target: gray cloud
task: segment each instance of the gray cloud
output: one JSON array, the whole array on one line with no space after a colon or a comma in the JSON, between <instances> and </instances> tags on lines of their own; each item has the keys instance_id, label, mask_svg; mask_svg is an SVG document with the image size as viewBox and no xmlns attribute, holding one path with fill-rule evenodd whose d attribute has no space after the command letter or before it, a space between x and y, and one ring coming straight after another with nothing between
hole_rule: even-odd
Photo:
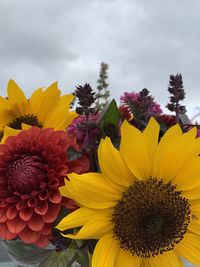
<instances>
[{"instance_id":1,"label":"gray cloud","mask_svg":"<svg viewBox=\"0 0 200 267\"><path fill-rule=\"evenodd\" d=\"M145 87L149 88L154 98L164 106L168 100L167 84L170 74L179 72L183 74L187 97L186 103L190 106L190 112L194 106L199 105L200 93L198 89L200 81L199 71L200 67L200 57L199 53L200 41L198 25L200 24L200 2L196 0L191 1L187 0L168 1L148 0L135 1L131 0L73 0L44 0L40 1L26 0L0 0L0 82L1 94L5 94L6 85L9 78L14 78L28 94L35 88L39 86L47 86L55 80L59 81L60 88L65 92L71 92L77 84L89 82L95 87L101 61L109 63L109 80L112 96L118 98L123 91L140 90Z\"/></svg>"}]
</instances>

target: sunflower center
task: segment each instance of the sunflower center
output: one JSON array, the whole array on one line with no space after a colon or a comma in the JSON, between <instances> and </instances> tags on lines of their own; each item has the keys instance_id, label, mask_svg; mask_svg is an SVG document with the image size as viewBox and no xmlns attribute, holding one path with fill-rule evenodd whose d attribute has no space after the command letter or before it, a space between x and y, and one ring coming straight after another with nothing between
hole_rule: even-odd
<instances>
[{"instance_id":1,"label":"sunflower center","mask_svg":"<svg viewBox=\"0 0 200 267\"><path fill-rule=\"evenodd\" d=\"M8 126L15 129L20 129L21 131L22 127L22 123L24 123L32 126L36 126L40 128L42 128L42 124L43 123L39 122L38 117L32 114L29 114L25 115L15 119L8 124Z\"/></svg>"},{"instance_id":2,"label":"sunflower center","mask_svg":"<svg viewBox=\"0 0 200 267\"><path fill-rule=\"evenodd\" d=\"M170 183L165 183L161 180L154 178L150 178L145 181L135 181L133 185L129 186L128 190L124 194L115 207L112 217L112 222L114 222L114 236L120 243L121 248L139 256L145 258L153 257L166 251L172 250L176 244L180 242L186 233L187 227L190 221L190 205L187 199L183 198L181 195L181 191L175 191L176 187Z\"/></svg>"},{"instance_id":3,"label":"sunflower center","mask_svg":"<svg viewBox=\"0 0 200 267\"><path fill-rule=\"evenodd\" d=\"M18 159L11 164L8 169L7 176L8 182L8 186L12 189L10 190L16 191L20 193L29 193L39 188L40 182L41 180L45 180L46 176L44 165L41 161L40 157L36 156L31 156L23 155Z\"/></svg>"}]
</instances>

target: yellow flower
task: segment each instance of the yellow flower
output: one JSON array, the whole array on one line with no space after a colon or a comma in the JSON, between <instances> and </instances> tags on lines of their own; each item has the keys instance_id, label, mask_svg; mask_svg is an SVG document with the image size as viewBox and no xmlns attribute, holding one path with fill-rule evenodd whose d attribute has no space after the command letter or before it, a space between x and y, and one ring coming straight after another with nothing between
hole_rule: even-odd
<instances>
[{"instance_id":1,"label":"yellow flower","mask_svg":"<svg viewBox=\"0 0 200 267\"><path fill-rule=\"evenodd\" d=\"M41 88L37 89L32 95L30 99L26 99L25 95L18 85L11 79L8 84L8 88L7 90L8 94L7 98L0 97L0 129L1 135L4 135L4 141L8 136L17 134L21 129L27 129L33 126L37 126L41 128L50 128L52 127L56 130L64 130L69 124L77 115L75 112L69 112L69 106L73 99L73 95L68 95L60 96L60 91L57 86L57 83L54 83L45 90Z\"/></svg>"},{"instance_id":2,"label":"yellow flower","mask_svg":"<svg viewBox=\"0 0 200 267\"><path fill-rule=\"evenodd\" d=\"M91 267L183 267L182 257L199 267L200 261L200 178L199 172L200 168L200 139L196 139L196 128L184 134L178 125L169 129L158 144L159 124L152 118L145 130L141 132L126 121L122 124L121 133L121 142L119 151L114 147L109 139L102 140L98 150L98 155L101 173L69 174L70 181L66 181L64 186L59 189L62 195L73 199L79 204L81 208L67 216L56 226L61 231L76 227L81 227L77 234L64 235L73 239L99 239L94 251Z\"/></svg>"}]
</instances>

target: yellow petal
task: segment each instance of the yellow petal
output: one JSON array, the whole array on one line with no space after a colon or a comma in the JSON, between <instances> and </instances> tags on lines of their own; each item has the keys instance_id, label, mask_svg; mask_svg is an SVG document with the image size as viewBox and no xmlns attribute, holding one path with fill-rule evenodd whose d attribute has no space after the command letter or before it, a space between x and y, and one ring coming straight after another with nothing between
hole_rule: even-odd
<instances>
[{"instance_id":1,"label":"yellow petal","mask_svg":"<svg viewBox=\"0 0 200 267\"><path fill-rule=\"evenodd\" d=\"M159 177L160 169L160 163L162 159L162 152L164 147L168 146L169 143L175 140L180 136L182 135L182 131L179 125L178 124L174 126L173 126L167 130L161 139L157 148L156 151L153 167L152 176L157 177Z\"/></svg>"},{"instance_id":2,"label":"yellow petal","mask_svg":"<svg viewBox=\"0 0 200 267\"><path fill-rule=\"evenodd\" d=\"M67 107L68 110L70 105L74 99L74 95L70 94L67 95L64 95L60 97L60 101L59 105L63 105Z\"/></svg>"},{"instance_id":3,"label":"yellow petal","mask_svg":"<svg viewBox=\"0 0 200 267\"><path fill-rule=\"evenodd\" d=\"M147 151L148 159L150 163L151 161L151 167L153 162L153 161L157 147L158 143L158 140L160 127L156 120L152 117L149 121L148 124L143 133L143 138Z\"/></svg>"},{"instance_id":4,"label":"yellow petal","mask_svg":"<svg viewBox=\"0 0 200 267\"><path fill-rule=\"evenodd\" d=\"M107 234L112 233L113 227L113 225L111 221L111 215L110 217L103 214L101 216L99 215L94 216L92 219L82 226L82 227L78 232L78 233L74 235L70 234L64 235L63 236L74 239L99 239Z\"/></svg>"},{"instance_id":5,"label":"yellow petal","mask_svg":"<svg viewBox=\"0 0 200 267\"><path fill-rule=\"evenodd\" d=\"M10 136L15 136L22 131L11 128L7 126L4 128L4 133L3 137L1 141L1 144L5 143L6 139Z\"/></svg>"},{"instance_id":6,"label":"yellow petal","mask_svg":"<svg viewBox=\"0 0 200 267\"><path fill-rule=\"evenodd\" d=\"M87 173L80 175L74 174L76 173L68 174L70 181L66 181L66 185L59 188L61 195L74 199L76 202L82 206L95 209L103 209L112 207L116 205L116 203L121 197L122 192L119 192L109 185L105 180L102 174L96 173Z\"/></svg>"},{"instance_id":7,"label":"yellow petal","mask_svg":"<svg viewBox=\"0 0 200 267\"><path fill-rule=\"evenodd\" d=\"M144 266L155 267L180 267L181 265L180 261L176 254L172 251L167 251L169 252L164 252L161 256L160 254L154 257L151 257L147 259L144 259L145 264L144 265Z\"/></svg>"},{"instance_id":8,"label":"yellow petal","mask_svg":"<svg viewBox=\"0 0 200 267\"><path fill-rule=\"evenodd\" d=\"M44 94L42 90L42 88L37 88L39 89L35 90L30 98L29 103L30 114L32 114L37 115L40 110L41 107L44 100Z\"/></svg>"},{"instance_id":9,"label":"yellow petal","mask_svg":"<svg viewBox=\"0 0 200 267\"><path fill-rule=\"evenodd\" d=\"M1 109L9 109L10 107L8 100L4 98L1 96L0 97L0 105Z\"/></svg>"},{"instance_id":10,"label":"yellow petal","mask_svg":"<svg viewBox=\"0 0 200 267\"><path fill-rule=\"evenodd\" d=\"M52 110L59 102L60 95L60 91L57 86L57 82L49 86L42 94L40 89L31 97L30 101L32 108L33 109L34 109L33 104L36 101L38 101L37 107L36 114L40 122L44 123L49 114Z\"/></svg>"},{"instance_id":11,"label":"yellow petal","mask_svg":"<svg viewBox=\"0 0 200 267\"><path fill-rule=\"evenodd\" d=\"M192 159L185 163L183 167L180 170L174 179L174 182L177 186L177 190L184 191L190 190L194 188L199 185L200 185L199 173L200 167L200 158L198 155L197 157Z\"/></svg>"},{"instance_id":12,"label":"yellow petal","mask_svg":"<svg viewBox=\"0 0 200 267\"><path fill-rule=\"evenodd\" d=\"M191 200L200 198L200 186L198 186L190 190L186 191L184 191L182 192L182 196L186 198Z\"/></svg>"},{"instance_id":13,"label":"yellow petal","mask_svg":"<svg viewBox=\"0 0 200 267\"><path fill-rule=\"evenodd\" d=\"M68 111L66 107L67 106L61 105L60 106L56 106L48 116L45 121L44 124L44 128L48 128L52 127L56 130L65 130L67 127L78 115L76 112L68 112Z\"/></svg>"},{"instance_id":14,"label":"yellow petal","mask_svg":"<svg viewBox=\"0 0 200 267\"><path fill-rule=\"evenodd\" d=\"M184 165L185 164L192 158L197 156L198 155L194 154L193 155L194 147L196 144L195 140L196 138L196 131L193 127L193 129L186 133L176 138L172 141L166 142L160 142L157 148L154 161L154 170L156 170L157 171L152 174L158 178L162 179L166 182L173 180Z\"/></svg>"},{"instance_id":15,"label":"yellow petal","mask_svg":"<svg viewBox=\"0 0 200 267\"><path fill-rule=\"evenodd\" d=\"M195 234L200 235L200 222L192 221L191 221L188 226L188 229Z\"/></svg>"},{"instance_id":16,"label":"yellow petal","mask_svg":"<svg viewBox=\"0 0 200 267\"><path fill-rule=\"evenodd\" d=\"M142 259L135 255L133 255L128 251L124 251L124 250L120 248L116 257L116 258L115 262L114 267L140 267Z\"/></svg>"},{"instance_id":17,"label":"yellow petal","mask_svg":"<svg viewBox=\"0 0 200 267\"><path fill-rule=\"evenodd\" d=\"M119 249L119 245L117 241L114 238L113 240L112 234L108 234L99 240L95 248L94 253L92 259L92 267L115 267L114 262L115 264L115 259Z\"/></svg>"},{"instance_id":18,"label":"yellow petal","mask_svg":"<svg viewBox=\"0 0 200 267\"><path fill-rule=\"evenodd\" d=\"M11 122L16 119L16 117L12 109L5 109L0 107L0 130L3 130L4 127Z\"/></svg>"},{"instance_id":19,"label":"yellow petal","mask_svg":"<svg viewBox=\"0 0 200 267\"><path fill-rule=\"evenodd\" d=\"M25 95L19 86L12 80L10 80L8 84L8 89L7 87L8 95L8 101L9 103L12 107L12 109L16 116L19 117L25 115L27 111L28 103Z\"/></svg>"},{"instance_id":20,"label":"yellow petal","mask_svg":"<svg viewBox=\"0 0 200 267\"><path fill-rule=\"evenodd\" d=\"M144 140L143 135L139 130L132 126L126 121L124 121L121 127L121 137L120 152L132 173L139 179L146 179L150 177L150 174L151 164L148 160L147 148L146 147Z\"/></svg>"},{"instance_id":21,"label":"yellow petal","mask_svg":"<svg viewBox=\"0 0 200 267\"><path fill-rule=\"evenodd\" d=\"M109 212L108 210L100 210L90 209L83 207L82 207L69 214L59 222L59 224L55 227L62 231L72 228L81 226L85 224L89 221L95 216L100 216L100 217L105 215L108 216Z\"/></svg>"},{"instance_id":22,"label":"yellow petal","mask_svg":"<svg viewBox=\"0 0 200 267\"><path fill-rule=\"evenodd\" d=\"M27 130L31 128L33 126L23 123L21 124L22 130Z\"/></svg>"},{"instance_id":23,"label":"yellow petal","mask_svg":"<svg viewBox=\"0 0 200 267\"><path fill-rule=\"evenodd\" d=\"M180 256L185 258L186 259L191 263L199 265L200 261L200 249L199 251L200 243L200 237L196 235L190 233L186 233L182 241L176 245L174 249L176 253Z\"/></svg>"},{"instance_id":24,"label":"yellow petal","mask_svg":"<svg viewBox=\"0 0 200 267\"><path fill-rule=\"evenodd\" d=\"M109 138L105 138L107 139L102 139L98 149L98 156L100 167L102 173L110 184L114 187L118 189L126 188L127 187L134 182L134 177L123 160L119 151L114 147Z\"/></svg>"}]
</instances>

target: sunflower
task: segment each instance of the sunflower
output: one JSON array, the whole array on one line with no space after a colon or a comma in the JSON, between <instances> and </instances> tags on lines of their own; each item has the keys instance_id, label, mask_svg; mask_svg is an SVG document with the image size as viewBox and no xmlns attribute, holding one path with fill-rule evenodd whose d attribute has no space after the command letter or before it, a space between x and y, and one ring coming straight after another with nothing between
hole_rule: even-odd
<instances>
[{"instance_id":1,"label":"sunflower","mask_svg":"<svg viewBox=\"0 0 200 267\"><path fill-rule=\"evenodd\" d=\"M57 83L54 83L45 90L41 88L37 89L28 100L25 95L18 85L11 79L8 84L7 92L9 96L6 98L0 97L0 132L2 137L4 134L4 141L8 135L16 135L22 129L27 129L31 126L37 126L41 128L53 128L56 130L64 130L76 116L77 116L75 112L69 112L69 106L75 96L69 95L60 96L60 91L57 86Z\"/></svg>"},{"instance_id":2,"label":"sunflower","mask_svg":"<svg viewBox=\"0 0 200 267\"><path fill-rule=\"evenodd\" d=\"M121 126L121 141L119 151L113 146L109 138L101 141L98 151L98 156L101 173L90 173L79 175L73 173L68 176L71 181L65 180L65 186L60 187L61 194L73 199L79 204L80 208L63 219L56 227L62 231L76 227L81 227L78 233L65 235L67 237L74 239L99 239L95 248L92 260L92 267L179 267L183 266L183 258L199 266L200 262L200 181L199 173L200 167L200 140L195 138L197 133L195 128L186 133L182 133L180 126L176 125L169 129L158 144L159 124L152 117L143 133L125 121Z\"/></svg>"}]
</instances>

